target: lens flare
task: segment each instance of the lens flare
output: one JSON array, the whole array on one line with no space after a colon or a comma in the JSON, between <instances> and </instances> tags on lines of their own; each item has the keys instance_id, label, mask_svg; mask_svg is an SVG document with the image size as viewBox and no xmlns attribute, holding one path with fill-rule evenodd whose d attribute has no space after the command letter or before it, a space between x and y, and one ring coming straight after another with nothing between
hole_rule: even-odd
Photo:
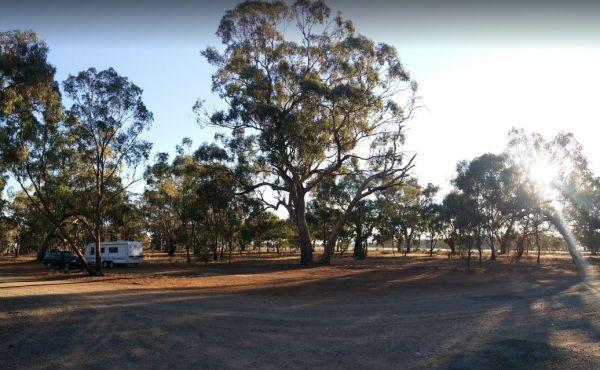
<instances>
[{"instance_id":1,"label":"lens flare","mask_svg":"<svg viewBox=\"0 0 600 370\"><path fill-rule=\"evenodd\" d=\"M557 195L556 182L560 173L560 166L557 164L545 159L538 159L530 166L530 179L534 184L543 197L554 197Z\"/></svg>"}]
</instances>

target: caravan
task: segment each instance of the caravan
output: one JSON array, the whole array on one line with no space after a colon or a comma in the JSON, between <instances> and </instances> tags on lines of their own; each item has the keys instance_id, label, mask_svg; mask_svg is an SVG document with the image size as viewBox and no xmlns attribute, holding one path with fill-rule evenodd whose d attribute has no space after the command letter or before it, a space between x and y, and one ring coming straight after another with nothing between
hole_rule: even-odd
<instances>
[{"instance_id":1,"label":"caravan","mask_svg":"<svg viewBox=\"0 0 600 370\"><path fill-rule=\"evenodd\" d=\"M103 267L111 267L115 265L120 265L124 266L131 265L137 266L143 262L143 247L140 241L116 241L112 242L105 242L100 244L100 255ZM95 264L95 243L91 243L86 246L85 253L85 259L88 264Z\"/></svg>"}]
</instances>

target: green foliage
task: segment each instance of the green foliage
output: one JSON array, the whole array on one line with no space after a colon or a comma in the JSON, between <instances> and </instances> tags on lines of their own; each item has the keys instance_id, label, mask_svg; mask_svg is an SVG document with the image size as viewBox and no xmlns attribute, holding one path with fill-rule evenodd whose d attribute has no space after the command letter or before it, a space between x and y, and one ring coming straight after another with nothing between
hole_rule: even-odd
<instances>
[{"instance_id":1,"label":"green foliage","mask_svg":"<svg viewBox=\"0 0 600 370\"><path fill-rule=\"evenodd\" d=\"M16 145L7 145L17 132L22 132L28 134L24 139L34 137L40 128L40 122L43 121L54 124L59 120L62 109L58 87L54 80L55 68L46 62L48 48L44 41L40 40L35 33L28 31L9 31L0 33L0 120L2 124L3 156L14 161L22 159L26 153L20 151Z\"/></svg>"},{"instance_id":2,"label":"green foliage","mask_svg":"<svg viewBox=\"0 0 600 370\"><path fill-rule=\"evenodd\" d=\"M70 77L63 84L63 88L72 103L65 121L65 131L74 141L78 155L88 168L90 182L88 187L89 212L92 216L91 229L98 250L102 239L108 213L116 211L117 200L129 185L139 180L135 176L134 168L148 157L151 147L150 143L140 139L140 135L151 126L153 117L142 101L142 90L126 78L121 76L112 68L98 72L94 67ZM126 175L124 168L126 164L133 172L127 184L122 184L122 176ZM100 253L96 253L96 270L100 272Z\"/></svg>"},{"instance_id":3,"label":"green foliage","mask_svg":"<svg viewBox=\"0 0 600 370\"><path fill-rule=\"evenodd\" d=\"M572 176L565 189L564 194L567 200L567 208L566 212L572 222L575 234L580 242L596 256L600 251L600 178L583 175L584 176Z\"/></svg>"},{"instance_id":4,"label":"green foliage","mask_svg":"<svg viewBox=\"0 0 600 370\"><path fill-rule=\"evenodd\" d=\"M432 184L428 184L424 187L418 184L417 179L410 179L407 183L398 190L394 189L384 192L378 197L377 204L379 215L378 227L380 239L389 240L396 240L399 252L403 243L406 253L410 252L416 241L427 231L433 231L430 216L432 217L435 209L435 198L439 188Z\"/></svg>"},{"instance_id":5,"label":"green foliage","mask_svg":"<svg viewBox=\"0 0 600 370\"><path fill-rule=\"evenodd\" d=\"M145 177L148 185L144 194L144 213L153 245L158 249L163 249L173 254L179 245L207 260L211 254L213 259L223 258L226 252L231 253L238 242L243 249L249 243L269 242L275 247L279 247L284 239L289 240L286 233L289 228L286 222L269 213L264 213L256 200L240 192L242 185L247 181L236 172L230 154L227 149L214 144L202 144L192 154L190 150L192 145L191 140L185 139L177 149L178 154L170 163L168 155L164 153L158 154L155 163L146 170Z\"/></svg>"},{"instance_id":6,"label":"green foliage","mask_svg":"<svg viewBox=\"0 0 600 370\"><path fill-rule=\"evenodd\" d=\"M85 176L80 165L78 153L73 147L73 138L65 133L62 118L62 107L58 85L54 80L55 68L46 62L48 49L45 43L32 32L13 31L0 33L0 157L4 168L20 186L23 192L18 196L28 200L30 208L34 208L37 215L56 227L62 227L64 238L66 231L66 224L80 213L77 209L82 199L82 192L76 192ZM13 227L20 228L15 233L22 235L24 228L18 226L24 224L17 216L13 216ZM16 206L12 209L16 211L24 208ZM28 220L27 224L32 225L33 220Z\"/></svg>"},{"instance_id":7,"label":"green foliage","mask_svg":"<svg viewBox=\"0 0 600 370\"><path fill-rule=\"evenodd\" d=\"M134 167L147 158L151 148L151 143L140 139L140 135L151 126L153 117L142 101L142 90L126 78L121 76L112 68L98 72L94 68L90 69L68 77L63 84L63 88L66 94L73 103L67 114L67 119L69 134L77 138L76 142L77 148L90 167L97 182L97 186L102 186L101 182L108 182L113 176L117 176L121 173L124 164Z\"/></svg>"},{"instance_id":8,"label":"green foliage","mask_svg":"<svg viewBox=\"0 0 600 370\"><path fill-rule=\"evenodd\" d=\"M55 243L72 248L79 254L79 248L93 236L97 239L101 227L110 226L112 236L138 236L142 234L141 225L134 226L136 209L129 200L123 180L125 166L133 167L148 155L149 144L138 139L140 133L149 126L152 117L141 101L141 90L111 69L100 72L90 69L75 76L70 76L64 84L64 89L73 106L64 113L58 86L54 79L55 68L46 61L48 47L32 32L13 31L0 33L0 163L21 188L9 205L13 239L19 246L41 248Z\"/></svg>"},{"instance_id":9,"label":"green foliage","mask_svg":"<svg viewBox=\"0 0 600 370\"><path fill-rule=\"evenodd\" d=\"M323 241L324 253L320 262L328 263L339 239L347 245L354 239L356 258L366 258L369 238L394 242L408 252L423 235L430 241L430 251L441 237L454 252L476 246L480 252L485 239L505 252L508 245L516 244L518 255L530 239L556 247L561 246L551 225L561 232L556 215L556 204L564 205L564 216L581 243L595 254L600 249L600 181L589 169L580 145L570 133L561 133L550 139L520 130L511 130L507 151L500 155L488 153L458 164L453 190L437 203L438 187L408 178L413 162L403 154L404 125L414 109L416 88L393 47L373 42L356 31L351 21L333 15L323 1L298 0L291 5L283 2L246 1L224 14L217 32L223 44L222 52L209 47L202 53L215 68L212 89L226 102L226 109L208 114L199 102L195 108L205 122L232 130L192 151L192 140L184 137L173 158L162 152L144 174L147 185L142 198L130 194L127 187L139 180L135 171L148 157L152 145L139 137L152 125L152 114L143 103L141 89L111 68L101 71L91 68L70 77L62 84L71 107L64 109L53 66L47 62L48 46L31 31L0 32L0 193L3 197L8 175L21 188L8 199L0 198L0 245L19 245L24 252L47 246L81 246L91 240L148 238L155 248L174 253L179 246L207 260L223 258L237 248L269 246L277 248L300 244L303 264L312 264L312 236ZM535 169L541 162L557 168L550 184L536 179ZM290 217L285 221L270 211L284 206Z\"/></svg>"},{"instance_id":10,"label":"green foliage","mask_svg":"<svg viewBox=\"0 0 600 370\"><path fill-rule=\"evenodd\" d=\"M207 114L210 124L233 129L233 134L245 150L239 164L255 174L257 180L247 186L249 191L267 188L276 193L277 200L273 207L285 206L296 223L302 250L302 264L312 263L312 249L306 219L306 196L321 182L351 173L360 174L361 180L332 228L323 262L326 262L339 233L357 202L373 193L400 185L411 166L401 150L403 142L403 123L412 111L416 86L402 65L394 48L385 44L377 44L356 32L352 23L339 16L332 19L330 9L321 1L297 1L291 5L281 2L246 1L227 12L221 21L217 33L225 47L222 53L210 47L202 53L217 70L213 76L213 89L228 105L228 109ZM396 100L400 91L408 92L406 109L402 109ZM292 29L297 32L295 38L287 38ZM202 103L195 108L202 114Z\"/></svg>"},{"instance_id":11,"label":"green foliage","mask_svg":"<svg viewBox=\"0 0 600 370\"><path fill-rule=\"evenodd\" d=\"M295 236L292 225L286 220L284 220L272 213L266 212L250 218L244 223L241 229L240 239L243 244L247 244L251 243L258 248L265 244L267 248L271 247L276 249L279 254L281 247L290 246L290 242L294 241Z\"/></svg>"}]
</instances>

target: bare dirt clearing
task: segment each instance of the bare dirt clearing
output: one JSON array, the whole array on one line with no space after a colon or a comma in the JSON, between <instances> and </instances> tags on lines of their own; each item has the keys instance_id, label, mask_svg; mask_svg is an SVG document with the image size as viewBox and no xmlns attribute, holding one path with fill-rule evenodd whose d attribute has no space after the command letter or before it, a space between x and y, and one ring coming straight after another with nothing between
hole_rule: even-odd
<instances>
[{"instance_id":1,"label":"bare dirt clearing","mask_svg":"<svg viewBox=\"0 0 600 370\"><path fill-rule=\"evenodd\" d=\"M177 259L155 258L139 268L113 269L105 277L89 277L76 273L64 274L47 270L32 260L0 259L0 356L3 368L199 368L307 368L311 367L378 368L516 368L600 368L600 300L598 283L584 284L576 276L572 263L566 258L546 259L540 269L530 264L486 263L482 270L465 272L463 261L414 257L406 258L372 258L358 263L349 258L336 259L334 266L303 269L296 266L296 258L264 261L237 261L230 265L186 264Z\"/></svg>"}]
</instances>

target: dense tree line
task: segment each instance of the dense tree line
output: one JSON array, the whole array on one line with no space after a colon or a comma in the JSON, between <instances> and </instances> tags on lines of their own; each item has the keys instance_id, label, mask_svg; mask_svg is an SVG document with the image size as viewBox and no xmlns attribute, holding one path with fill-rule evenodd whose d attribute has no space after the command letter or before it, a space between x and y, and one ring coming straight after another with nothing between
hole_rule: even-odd
<instances>
[{"instance_id":1,"label":"dense tree line","mask_svg":"<svg viewBox=\"0 0 600 370\"><path fill-rule=\"evenodd\" d=\"M0 32L0 246L18 252L39 252L51 247L72 248L90 272L101 273L99 262L93 271L80 256L83 245L117 239L141 239L151 248L173 254L179 250L205 261L224 259L245 251L299 250L302 265L314 263L313 251L321 251L320 263L330 263L333 254L351 251L355 258L367 258L370 246L378 245L404 255L423 248L432 256L440 248L447 249L449 256L464 255L469 269L475 252L481 265L486 250L493 261L500 254L518 260L531 249L535 251L539 263L542 249L560 247L557 235L562 234L572 255L578 253L566 231L570 229L582 246L596 255L600 250L600 179L589 170L582 149L571 134L562 133L551 139L517 130L510 131L506 152L484 155L458 163L452 191L443 195L435 184L422 184L411 174L415 159L404 152L404 127L417 105L416 86L391 45L376 43L357 32L352 22L332 13L322 1L297 1L291 5L279 2L243 2L225 14L217 30L223 48L206 48L202 54L215 69L212 90L226 103L226 110L208 112L200 100L194 108L202 123L228 129L212 142L194 146L191 139L184 138L172 157L159 152L148 166L152 144L141 139L154 118L142 100L142 89L111 68L101 71L91 68L70 76L60 85L55 79L55 68L47 61L48 47L33 31ZM146 186L142 194L131 193L131 186L143 180Z\"/></svg>"}]
</instances>

